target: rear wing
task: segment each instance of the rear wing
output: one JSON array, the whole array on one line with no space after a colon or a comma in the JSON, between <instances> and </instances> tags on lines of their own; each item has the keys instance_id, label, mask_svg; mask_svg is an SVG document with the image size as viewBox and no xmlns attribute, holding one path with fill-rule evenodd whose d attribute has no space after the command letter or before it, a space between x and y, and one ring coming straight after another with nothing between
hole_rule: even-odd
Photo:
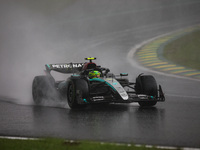
<instances>
[{"instance_id":1,"label":"rear wing","mask_svg":"<svg viewBox=\"0 0 200 150\"><path fill-rule=\"evenodd\" d=\"M70 73L77 73L81 71L83 66L83 63L62 63L58 64L46 64L45 67L46 67L46 71L50 73L52 70L55 71L62 73L67 73L65 74Z\"/></svg>"}]
</instances>

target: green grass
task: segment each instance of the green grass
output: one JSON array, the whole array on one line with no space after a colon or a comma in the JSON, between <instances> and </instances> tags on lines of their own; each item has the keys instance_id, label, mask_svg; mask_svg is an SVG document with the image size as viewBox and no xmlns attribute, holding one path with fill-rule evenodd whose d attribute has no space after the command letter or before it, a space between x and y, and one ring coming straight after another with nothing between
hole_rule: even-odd
<instances>
[{"instance_id":1,"label":"green grass","mask_svg":"<svg viewBox=\"0 0 200 150\"><path fill-rule=\"evenodd\" d=\"M196 31L186 35L172 42L165 46L164 51L164 57L173 62L180 65L185 66L189 68L200 70L200 31Z\"/></svg>"},{"instance_id":2,"label":"green grass","mask_svg":"<svg viewBox=\"0 0 200 150\"><path fill-rule=\"evenodd\" d=\"M5 150L103 150L101 149L106 150L160 150L156 148L146 148L145 146L137 147L133 145L129 146L126 144L119 145L107 143L91 142L84 141L80 142L75 142L71 143L66 141L62 139L49 139L31 140L22 140L4 139L0 139L0 149Z\"/></svg>"}]
</instances>

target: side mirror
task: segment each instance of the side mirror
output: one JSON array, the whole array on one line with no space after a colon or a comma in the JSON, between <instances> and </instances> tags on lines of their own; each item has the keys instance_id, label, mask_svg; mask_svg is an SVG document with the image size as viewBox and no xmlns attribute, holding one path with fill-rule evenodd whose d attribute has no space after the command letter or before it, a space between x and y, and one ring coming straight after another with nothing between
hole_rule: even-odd
<instances>
[{"instance_id":1,"label":"side mirror","mask_svg":"<svg viewBox=\"0 0 200 150\"><path fill-rule=\"evenodd\" d=\"M110 69L106 69L106 75L109 71L110 73Z\"/></svg>"}]
</instances>

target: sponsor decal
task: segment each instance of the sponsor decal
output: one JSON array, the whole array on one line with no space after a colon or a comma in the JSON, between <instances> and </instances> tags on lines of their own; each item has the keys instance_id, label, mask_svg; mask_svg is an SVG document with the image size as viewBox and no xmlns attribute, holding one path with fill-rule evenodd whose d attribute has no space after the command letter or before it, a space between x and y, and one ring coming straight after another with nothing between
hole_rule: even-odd
<instances>
[{"instance_id":1,"label":"sponsor decal","mask_svg":"<svg viewBox=\"0 0 200 150\"><path fill-rule=\"evenodd\" d=\"M118 83L116 79L111 78L107 78L106 80L110 85L110 86L118 92L123 99L123 100L127 100L128 99L128 95L122 86Z\"/></svg>"},{"instance_id":2,"label":"sponsor decal","mask_svg":"<svg viewBox=\"0 0 200 150\"><path fill-rule=\"evenodd\" d=\"M83 63L72 63L70 64L52 64L52 68L55 69L62 69L75 68L81 68L83 65Z\"/></svg>"},{"instance_id":3,"label":"sponsor decal","mask_svg":"<svg viewBox=\"0 0 200 150\"><path fill-rule=\"evenodd\" d=\"M124 93L126 91L121 87L116 87L117 91L120 93Z\"/></svg>"},{"instance_id":4,"label":"sponsor decal","mask_svg":"<svg viewBox=\"0 0 200 150\"><path fill-rule=\"evenodd\" d=\"M94 98L93 96L93 101L100 101L104 100L104 97L102 96L95 96Z\"/></svg>"},{"instance_id":5,"label":"sponsor decal","mask_svg":"<svg viewBox=\"0 0 200 150\"><path fill-rule=\"evenodd\" d=\"M107 78L104 80L108 81L112 81L116 79L111 78Z\"/></svg>"},{"instance_id":6,"label":"sponsor decal","mask_svg":"<svg viewBox=\"0 0 200 150\"><path fill-rule=\"evenodd\" d=\"M125 93L121 93L122 98L123 97L127 97L128 96L127 93L123 92Z\"/></svg>"},{"instance_id":7,"label":"sponsor decal","mask_svg":"<svg viewBox=\"0 0 200 150\"><path fill-rule=\"evenodd\" d=\"M141 95L143 94L137 96L141 99L148 99L148 96L146 95Z\"/></svg>"}]
</instances>

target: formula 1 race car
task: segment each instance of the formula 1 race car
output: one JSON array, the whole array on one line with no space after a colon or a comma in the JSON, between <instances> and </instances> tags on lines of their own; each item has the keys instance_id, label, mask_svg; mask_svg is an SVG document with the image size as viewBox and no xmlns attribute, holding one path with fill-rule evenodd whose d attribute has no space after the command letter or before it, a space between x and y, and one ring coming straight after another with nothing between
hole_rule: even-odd
<instances>
[{"instance_id":1,"label":"formula 1 race car","mask_svg":"<svg viewBox=\"0 0 200 150\"><path fill-rule=\"evenodd\" d=\"M89 60L89 62L81 63L74 63L52 64L45 64L46 70L45 69L46 75L40 76L36 76L33 81L32 88L32 93L34 102L39 105L42 104L43 100L56 99L58 98L67 101L70 108L73 109L81 108L94 103L125 103L138 102L140 106L154 106L157 102L161 101L165 101L164 94L160 85L157 87L156 81L154 77L150 75L145 75L141 74L137 77L135 82L131 82L125 77L129 75L126 73L120 73L120 75L115 75L111 73L109 69L98 66L92 61L97 58L92 57L88 58L85 58L85 60ZM67 80L59 81L55 81L54 77L51 75L51 71L55 71L60 73L71 74L71 75Z\"/></svg>"}]
</instances>

